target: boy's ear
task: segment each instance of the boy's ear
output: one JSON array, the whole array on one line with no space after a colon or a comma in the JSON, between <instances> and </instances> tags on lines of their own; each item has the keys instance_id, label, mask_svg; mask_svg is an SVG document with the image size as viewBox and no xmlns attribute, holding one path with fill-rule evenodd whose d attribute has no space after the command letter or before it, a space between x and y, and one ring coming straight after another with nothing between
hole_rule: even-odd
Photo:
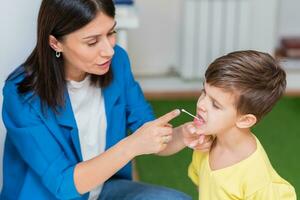
<instances>
[{"instance_id":1,"label":"boy's ear","mask_svg":"<svg viewBox=\"0 0 300 200\"><path fill-rule=\"evenodd\" d=\"M251 114L244 114L246 115L241 115L236 122L236 126L239 128L249 128L253 126L257 121L257 117L256 119L255 115Z\"/></svg>"},{"instance_id":2,"label":"boy's ear","mask_svg":"<svg viewBox=\"0 0 300 200\"><path fill-rule=\"evenodd\" d=\"M49 38L49 44L51 48L55 51L60 52L62 52L63 48L62 49L62 44L52 35L50 35Z\"/></svg>"}]
</instances>

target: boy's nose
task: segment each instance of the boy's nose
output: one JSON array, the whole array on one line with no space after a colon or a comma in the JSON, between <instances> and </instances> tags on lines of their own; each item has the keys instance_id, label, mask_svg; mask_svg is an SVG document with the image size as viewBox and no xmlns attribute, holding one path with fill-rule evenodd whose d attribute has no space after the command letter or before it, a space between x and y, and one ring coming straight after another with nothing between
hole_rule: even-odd
<instances>
[{"instance_id":1,"label":"boy's nose","mask_svg":"<svg viewBox=\"0 0 300 200\"><path fill-rule=\"evenodd\" d=\"M201 100L197 102L197 112L205 112L206 110L205 105L203 100Z\"/></svg>"},{"instance_id":2,"label":"boy's nose","mask_svg":"<svg viewBox=\"0 0 300 200\"><path fill-rule=\"evenodd\" d=\"M197 113L201 113L206 112L206 110L204 106L197 106Z\"/></svg>"}]
</instances>

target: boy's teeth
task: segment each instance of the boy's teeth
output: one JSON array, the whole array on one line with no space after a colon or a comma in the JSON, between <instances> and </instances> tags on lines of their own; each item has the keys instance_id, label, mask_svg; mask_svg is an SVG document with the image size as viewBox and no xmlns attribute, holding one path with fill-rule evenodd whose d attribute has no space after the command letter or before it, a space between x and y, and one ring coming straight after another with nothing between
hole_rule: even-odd
<instances>
[{"instance_id":1,"label":"boy's teeth","mask_svg":"<svg viewBox=\"0 0 300 200\"><path fill-rule=\"evenodd\" d=\"M203 125L204 123L204 122L202 118L198 119L197 120L195 117L193 122L199 127Z\"/></svg>"}]
</instances>

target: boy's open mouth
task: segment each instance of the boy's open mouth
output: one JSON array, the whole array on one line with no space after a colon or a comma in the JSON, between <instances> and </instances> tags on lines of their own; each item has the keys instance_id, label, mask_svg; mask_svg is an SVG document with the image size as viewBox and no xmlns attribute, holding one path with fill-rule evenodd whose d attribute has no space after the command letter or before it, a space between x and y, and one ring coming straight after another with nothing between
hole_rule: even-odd
<instances>
[{"instance_id":1,"label":"boy's open mouth","mask_svg":"<svg viewBox=\"0 0 300 200\"><path fill-rule=\"evenodd\" d=\"M199 114L197 114L197 118L194 118L194 123L198 126L202 126L205 122L205 121L201 115Z\"/></svg>"}]
</instances>

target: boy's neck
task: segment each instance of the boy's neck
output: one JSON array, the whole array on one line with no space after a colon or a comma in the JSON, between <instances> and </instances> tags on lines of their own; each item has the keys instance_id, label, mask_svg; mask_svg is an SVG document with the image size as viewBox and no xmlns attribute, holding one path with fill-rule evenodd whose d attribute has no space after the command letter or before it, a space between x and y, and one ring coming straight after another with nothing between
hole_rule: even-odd
<instances>
[{"instance_id":1,"label":"boy's neck","mask_svg":"<svg viewBox=\"0 0 300 200\"><path fill-rule=\"evenodd\" d=\"M231 151L236 151L240 150L240 148L244 147L244 145L252 141L253 139L252 133L250 129L246 129L240 130L242 129L234 129L227 132L218 134L217 133L216 140L215 146L217 146L225 150L225 149Z\"/></svg>"},{"instance_id":2,"label":"boy's neck","mask_svg":"<svg viewBox=\"0 0 300 200\"><path fill-rule=\"evenodd\" d=\"M231 166L245 159L251 155L256 149L256 142L255 138L251 132L250 129L246 130L239 130L235 129L237 130L232 130L226 133L220 134L217 135L214 142L209 154L210 160L210 165L212 170L220 169Z\"/></svg>"}]
</instances>

